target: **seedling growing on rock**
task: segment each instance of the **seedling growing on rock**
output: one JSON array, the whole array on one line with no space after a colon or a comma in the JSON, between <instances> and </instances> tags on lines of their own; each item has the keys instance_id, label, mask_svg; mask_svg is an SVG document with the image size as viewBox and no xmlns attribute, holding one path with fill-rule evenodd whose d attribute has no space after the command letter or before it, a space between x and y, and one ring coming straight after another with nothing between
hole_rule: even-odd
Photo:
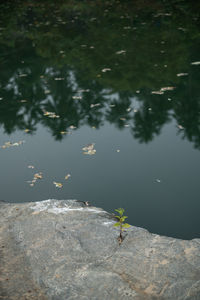
<instances>
[{"instance_id":1,"label":"seedling growing on rock","mask_svg":"<svg viewBox=\"0 0 200 300\"><path fill-rule=\"evenodd\" d=\"M122 215L124 214L124 210L123 208L119 208L114 210L117 211L119 215L114 215L114 217L118 219L118 222L115 223L114 226L119 227L120 231L119 237L118 238L119 244L121 244L123 240L123 238L122 234L125 228L129 228L130 226L129 224L125 223L124 223L126 218L127 218L129 217Z\"/></svg>"}]
</instances>

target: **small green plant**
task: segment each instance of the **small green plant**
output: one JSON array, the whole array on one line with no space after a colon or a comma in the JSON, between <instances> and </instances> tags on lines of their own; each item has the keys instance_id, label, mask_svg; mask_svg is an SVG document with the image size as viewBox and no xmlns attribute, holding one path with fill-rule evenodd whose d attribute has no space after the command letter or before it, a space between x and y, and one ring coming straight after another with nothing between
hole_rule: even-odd
<instances>
[{"instance_id":1,"label":"small green plant","mask_svg":"<svg viewBox=\"0 0 200 300\"><path fill-rule=\"evenodd\" d=\"M124 214L124 210L123 208L119 208L114 210L117 211L119 215L114 215L114 217L118 219L118 222L115 223L114 226L119 227L120 231L119 237L118 238L119 244L121 244L123 240L123 236L122 234L125 228L129 228L131 226L127 223L124 223L126 219L127 218L129 217L122 215Z\"/></svg>"}]
</instances>

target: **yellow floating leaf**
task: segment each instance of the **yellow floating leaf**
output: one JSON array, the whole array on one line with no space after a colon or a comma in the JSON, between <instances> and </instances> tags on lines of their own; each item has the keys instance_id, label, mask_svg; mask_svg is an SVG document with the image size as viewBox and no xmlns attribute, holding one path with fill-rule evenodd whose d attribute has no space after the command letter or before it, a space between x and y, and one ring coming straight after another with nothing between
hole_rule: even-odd
<instances>
[{"instance_id":1,"label":"yellow floating leaf","mask_svg":"<svg viewBox=\"0 0 200 300\"><path fill-rule=\"evenodd\" d=\"M96 152L95 148L94 150L94 145L96 144L92 143L93 144L89 144L81 149L84 151L83 154L90 155L94 155Z\"/></svg>"},{"instance_id":2,"label":"yellow floating leaf","mask_svg":"<svg viewBox=\"0 0 200 300\"><path fill-rule=\"evenodd\" d=\"M170 91L175 89L176 88L171 86L169 87L164 87L159 90L161 91Z\"/></svg>"},{"instance_id":3,"label":"yellow floating leaf","mask_svg":"<svg viewBox=\"0 0 200 300\"><path fill-rule=\"evenodd\" d=\"M56 187L61 188L63 187L62 183L56 182L54 181L53 183Z\"/></svg>"},{"instance_id":4,"label":"yellow floating leaf","mask_svg":"<svg viewBox=\"0 0 200 300\"><path fill-rule=\"evenodd\" d=\"M34 174L34 179L42 179L43 177L41 172Z\"/></svg>"}]
</instances>

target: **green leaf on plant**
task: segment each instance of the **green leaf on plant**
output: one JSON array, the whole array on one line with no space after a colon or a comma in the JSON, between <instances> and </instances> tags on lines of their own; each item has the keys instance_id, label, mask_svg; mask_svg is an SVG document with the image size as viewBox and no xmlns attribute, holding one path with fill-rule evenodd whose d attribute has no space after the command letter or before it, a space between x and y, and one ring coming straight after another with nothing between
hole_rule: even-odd
<instances>
[{"instance_id":1,"label":"green leaf on plant","mask_svg":"<svg viewBox=\"0 0 200 300\"><path fill-rule=\"evenodd\" d=\"M113 225L115 226L120 226L120 222L118 222Z\"/></svg>"},{"instance_id":2,"label":"green leaf on plant","mask_svg":"<svg viewBox=\"0 0 200 300\"><path fill-rule=\"evenodd\" d=\"M123 215L124 211L124 209L123 208L119 208L114 210L117 211L120 215L121 217Z\"/></svg>"},{"instance_id":3,"label":"green leaf on plant","mask_svg":"<svg viewBox=\"0 0 200 300\"><path fill-rule=\"evenodd\" d=\"M126 223L121 226L124 228L129 228L131 226L127 223Z\"/></svg>"},{"instance_id":4,"label":"green leaf on plant","mask_svg":"<svg viewBox=\"0 0 200 300\"><path fill-rule=\"evenodd\" d=\"M126 216L122 216L120 219L121 222L124 222L127 217Z\"/></svg>"}]
</instances>

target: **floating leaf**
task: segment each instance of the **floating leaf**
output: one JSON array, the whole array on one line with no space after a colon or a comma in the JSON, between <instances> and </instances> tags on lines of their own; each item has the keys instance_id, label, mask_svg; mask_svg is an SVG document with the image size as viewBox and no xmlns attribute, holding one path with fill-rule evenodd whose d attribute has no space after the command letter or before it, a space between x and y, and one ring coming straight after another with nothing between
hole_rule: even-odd
<instances>
[{"instance_id":1,"label":"floating leaf","mask_svg":"<svg viewBox=\"0 0 200 300\"><path fill-rule=\"evenodd\" d=\"M171 86L169 87L164 87L159 90L161 91L170 91L175 89L176 88Z\"/></svg>"},{"instance_id":2,"label":"floating leaf","mask_svg":"<svg viewBox=\"0 0 200 300\"><path fill-rule=\"evenodd\" d=\"M124 54L127 52L125 50L121 50L116 52L117 55Z\"/></svg>"},{"instance_id":3,"label":"floating leaf","mask_svg":"<svg viewBox=\"0 0 200 300\"><path fill-rule=\"evenodd\" d=\"M65 176L65 180L68 180L71 176L72 175L68 174Z\"/></svg>"},{"instance_id":4,"label":"floating leaf","mask_svg":"<svg viewBox=\"0 0 200 300\"><path fill-rule=\"evenodd\" d=\"M156 94L160 95L164 94L165 91L171 91L175 89L175 87L164 87L159 90L157 91L151 91L151 94Z\"/></svg>"},{"instance_id":5,"label":"floating leaf","mask_svg":"<svg viewBox=\"0 0 200 300\"><path fill-rule=\"evenodd\" d=\"M33 187L35 183L36 183L38 179L42 179L43 177L42 172L37 172L39 173L35 173L33 177L32 181L27 181L31 187ZM34 169L34 166L30 165L29 164L28 168Z\"/></svg>"},{"instance_id":6,"label":"floating leaf","mask_svg":"<svg viewBox=\"0 0 200 300\"><path fill-rule=\"evenodd\" d=\"M183 126L179 124L178 127L178 128L182 130L183 129L185 128Z\"/></svg>"},{"instance_id":7,"label":"floating leaf","mask_svg":"<svg viewBox=\"0 0 200 300\"><path fill-rule=\"evenodd\" d=\"M89 144L82 148L83 152L84 150L83 154L92 155L94 155L96 152L95 148L94 150L94 145L96 144L93 143L91 144Z\"/></svg>"},{"instance_id":8,"label":"floating leaf","mask_svg":"<svg viewBox=\"0 0 200 300\"><path fill-rule=\"evenodd\" d=\"M90 106L91 108L100 106L102 104L98 103L95 103L97 104L91 104Z\"/></svg>"},{"instance_id":9,"label":"floating leaf","mask_svg":"<svg viewBox=\"0 0 200 300\"><path fill-rule=\"evenodd\" d=\"M54 112L44 111L43 115L48 117L51 118L59 118L60 116L55 114Z\"/></svg>"},{"instance_id":10,"label":"floating leaf","mask_svg":"<svg viewBox=\"0 0 200 300\"><path fill-rule=\"evenodd\" d=\"M41 172L37 173L34 174L34 179L38 180L36 179L42 179L43 177Z\"/></svg>"},{"instance_id":11,"label":"floating leaf","mask_svg":"<svg viewBox=\"0 0 200 300\"><path fill-rule=\"evenodd\" d=\"M48 90L45 90L44 93L46 94L48 94L52 91Z\"/></svg>"},{"instance_id":12,"label":"floating leaf","mask_svg":"<svg viewBox=\"0 0 200 300\"><path fill-rule=\"evenodd\" d=\"M0 147L0 148L4 149L15 146L18 146L26 142L24 141L20 141L18 142L13 142L15 143L9 142L5 142L5 144L1 146Z\"/></svg>"},{"instance_id":13,"label":"floating leaf","mask_svg":"<svg viewBox=\"0 0 200 300\"><path fill-rule=\"evenodd\" d=\"M177 75L177 77L187 76L189 74L187 73L179 73L175 75Z\"/></svg>"},{"instance_id":14,"label":"floating leaf","mask_svg":"<svg viewBox=\"0 0 200 300\"><path fill-rule=\"evenodd\" d=\"M161 180L160 179L156 179L157 184L158 183L161 183Z\"/></svg>"},{"instance_id":15,"label":"floating leaf","mask_svg":"<svg viewBox=\"0 0 200 300\"><path fill-rule=\"evenodd\" d=\"M72 96L73 99L81 100L82 98L82 96Z\"/></svg>"},{"instance_id":16,"label":"floating leaf","mask_svg":"<svg viewBox=\"0 0 200 300\"><path fill-rule=\"evenodd\" d=\"M54 180L53 184L58 188L62 188L63 187L62 183L56 182Z\"/></svg>"},{"instance_id":17,"label":"floating leaf","mask_svg":"<svg viewBox=\"0 0 200 300\"><path fill-rule=\"evenodd\" d=\"M195 61L197 62L192 62L191 65L200 65L200 61Z\"/></svg>"},{"instance_id":18,"label":"floating leaf","mask_svg":"<svg viewBox=\"0 0 200 300\"><path fill-rule=\"evenodd\" d=\"M81 90L76 91L80 93L88 92L91 90L89 89L83 89Z\"/></svg>"},{"instance_id":19,"label":"floating leaf","mask_svg":"<svg viewBox=\"0 0 200 300\"><path fill-rule=\"evenodd\" d=\"M26 74L20 74L19 77L25 77L29 75Z\"/></svg>"},{"instance_id":20,"label":"floating leaf","mask_svg":"<svg viewBox=\"0 0 200 300\"><path fill-rule=\"evenodd\" d=\"M111 69L109 68L105 68L101 70L103 73L109 71L111 71Z\"/></svg>"},{"instance_id":21,"label":"floating leaf","mask_svg":"<svg viewBox=\"0 0 200 300\"><path fill-rule=\"evenodd\" d=\"M161 95L165 93L162 91L152 91L151 94L156 94Z\"/></svg>"}]
</instances>

